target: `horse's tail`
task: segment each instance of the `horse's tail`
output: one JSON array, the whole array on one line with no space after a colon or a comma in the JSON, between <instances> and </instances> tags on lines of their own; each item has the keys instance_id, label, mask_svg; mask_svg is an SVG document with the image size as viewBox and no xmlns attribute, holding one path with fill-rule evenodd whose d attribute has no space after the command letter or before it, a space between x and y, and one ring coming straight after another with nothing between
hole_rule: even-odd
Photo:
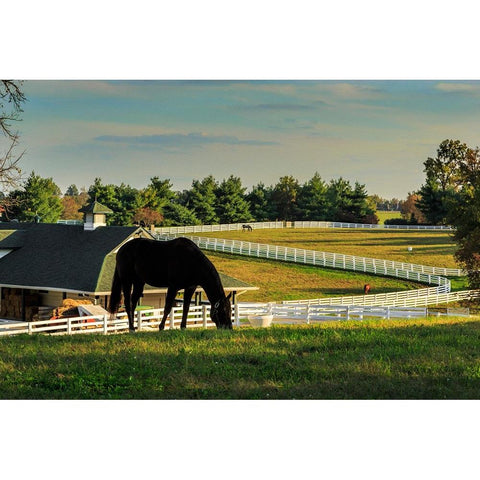
<instances>
[{"instance_id":1,"label":"horse's tail","mask_svg":"<svg viewBox=\"0 0 480 480\"><path fill-rule=\"evenodd\" d=\"M113 314L117 312L119 308L121 299L121 282L117 267L115 271L112 283L110 299L109 306L108 308L109 312Z\"/></svg>"}]
</instances>

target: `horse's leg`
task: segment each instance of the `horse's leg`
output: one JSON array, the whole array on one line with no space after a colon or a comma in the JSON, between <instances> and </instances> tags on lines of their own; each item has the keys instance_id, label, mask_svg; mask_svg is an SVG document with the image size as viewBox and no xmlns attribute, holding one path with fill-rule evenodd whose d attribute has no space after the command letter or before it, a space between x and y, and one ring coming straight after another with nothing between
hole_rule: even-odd
<instances>
[{"instance_id":1,"label":"horse's leg","mask_svg":"<svg viewBox=\"0 0 480 480\"><path fill-rule=\"evenodd\" d=\"M177 289L173 287L169 287L167 291L166 300L165 304L163 317L161 322L159 326L159 330L163 330L165 327L165 323L167 318L171 311L178 289Z\"/></svg>"},{"instance_id":2,"label":"horse's leg","mask_svg":"<svg viewBox=\"0 0 480 480\"><path fill-rule=\"evenodd\" d=\"M185 329L187 326L187 318L189 310L192 297L196 289L195 285L194 287L189 287L184 290L184 300L182 318L181 325L181 329Z\"/></svg>"},{"instance_id":3,"label":"horse's leg","mask_svg":"<svg viewBox=\"0 0 480 480\"><path fill-rule=\"evenodd\" d=\"M144 283L140 282L136 282L133 286L133 290L131 298L131 302L132 322L132 329L134 330L133 324L134 322L135 309L136 309L138 302L143 293Z\"/></svg>"},{"instance_id":4,"label":"horse's leg","mask_svg":"<svg viewBox=\"0 0 480 480\"><path fill-rule=\"evenodd\" d=\"M132 282L128 281L122 284L122 288L124 296L124 300L125 308L127 313L129 324L129 329L130 331L134 331L133 316L133 312L131 308L131 296Z\"/></svg>"}]
</instances>

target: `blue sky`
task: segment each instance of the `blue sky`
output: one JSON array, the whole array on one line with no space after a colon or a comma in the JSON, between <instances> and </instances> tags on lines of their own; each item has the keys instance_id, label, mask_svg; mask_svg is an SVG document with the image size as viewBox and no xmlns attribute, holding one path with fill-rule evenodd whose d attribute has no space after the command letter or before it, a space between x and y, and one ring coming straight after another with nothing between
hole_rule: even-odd
<instances>
[{"instance_id":1,"label":"blue sky","mask_svg":"<svg viewBox=\"0 0 480 480\"><path fill-rule=\"evenodd\" d=\"M27 101L19 128L21 136L21 148L26 150L22 163L23 170L54 178L63 191L70 184L88 187L97 176L107 183L126 183L138 188L146 186L152 176L171 179L174 189L190 188L192 181L211 174L220 181L232 174L239 176L248 188L261 181L268 185L276 183L280 176L292 174L301 182L310 179L317 170L326 181L339 176L365 184L369 193L389 197L405 198L408 192L418 189L424 180L423 161L434 154L439 143L446 138L460 139L471 146L477 146L480 105L480 81L383 81L287 81L167 81L27 80L24 85Z\"/></svg>"}]
</instances>

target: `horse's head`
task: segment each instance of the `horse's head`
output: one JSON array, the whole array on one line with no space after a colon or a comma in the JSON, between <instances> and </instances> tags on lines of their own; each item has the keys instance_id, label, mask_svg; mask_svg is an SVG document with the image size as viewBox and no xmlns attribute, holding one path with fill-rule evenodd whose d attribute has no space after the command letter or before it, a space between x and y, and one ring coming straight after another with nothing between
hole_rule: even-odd
<instances>
[{"instance_id":1,"label":"horse's head","mask_svg":"<svg viewBox=\"0 0 480 480\"><path fill-rule=\"evenodd\" d=\"M212 320L216 325L218 329L232 329L231 310L231 306L230 302L231 292L226 298L225 296L212 305L210 315Z\"/></svg>"}]
</instances>

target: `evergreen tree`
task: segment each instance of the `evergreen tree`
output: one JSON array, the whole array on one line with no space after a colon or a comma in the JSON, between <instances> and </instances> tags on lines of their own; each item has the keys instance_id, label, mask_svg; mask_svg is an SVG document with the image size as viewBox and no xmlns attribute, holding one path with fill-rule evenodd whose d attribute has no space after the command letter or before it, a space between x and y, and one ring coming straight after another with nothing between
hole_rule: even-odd
<instances>
[{"instance_id":1,"label":"evergreen tree","mask_svg":"<svg viewBox=\"0 0 480 480\"><path fill-rule=\"evenodd\" d=\"M165 214L165 218L161 226L166 226L199 225L200 222L193 212L189 209L183 205L177 202L173 202L165 206L164 210Z\"/></svg>"},{"instance_id":2,"label":"evergreen tree","mask_svg":"<svg viewBox=\"0 0 480 480\"><path fill-rule=\"evenodd\" d=\"M249 203L249 208L255 221L260 222L275 220L278 216L275 206L272 199L273 193L273 187L267 187L261 182L253 187L250 193L246 194L246 199Z\"/></svg>"},{"instance_id":3,"label":"evergreen tree","mask_svg":"<svg viewBox=\"0 0 480 480\"><path fill-rule=\"evenodd\" d=\"M222 181L215 191L216 195L216 212L219 219L220 223L235 223L252 221L252 216L249 209L249 205L245 197L245 190L242 186L240 178L231 175L229 178Z\"/></svg>"},{"instance_id":4,"label":"evergreen tree","mask_svg":"<svg viewBox=\"0 0 480 480\"><path fill-rule=\"evenodd\" d=\"M215 207L216 205L216 196L215 192L217 187L217 183L213 176L209 175L202 180L193 180L192 187L189 193L189 207L202 224L215 224L219 222L219 219L216 213Z\"/></svg>"},{"instance_id":5,"label":"evergreen tree","mask_svg":"<svg viewBox=\"0 0 480 480\"><path fill-rule=\"evenodd\" d=\"M299 182L292 176L283 176L275 186L273 190L272 199L275 205L279 215L282 220L289 221L295 220L298 216L297 197L299 189Z\"/></svg>"},{"instance_id":6,"label":"evergreen tree","mask_svg":"<svg viewBox=\"0 0 480 480\"><path fill-rule=\"evenodd\" d=\"M317 171L310 180L301 186L298 195L298 207L300 211L300 216L302 220L321 221L327 219L327 186L318 173Z\"/></svg>"}]
</instances>

